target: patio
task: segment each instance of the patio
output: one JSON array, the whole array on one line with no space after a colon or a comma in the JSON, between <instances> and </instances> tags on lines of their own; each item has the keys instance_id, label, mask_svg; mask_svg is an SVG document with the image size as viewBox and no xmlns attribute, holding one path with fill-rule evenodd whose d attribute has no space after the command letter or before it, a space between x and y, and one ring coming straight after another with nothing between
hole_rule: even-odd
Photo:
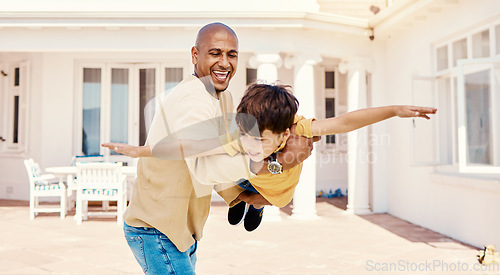
<instances>
[{"instance_id":1,"label":"patio","mask_svg":"<svg viewBox=\"0 0 500 275\"><path fill-rule=\"evenodd\" d=\"M205 236L199 244L197 270L199 274L378 274L385 270L400 271L420 271L425 274L499 274L499 269L476 271L480 267L476 261L477 248L465 245L440 234L414 225L386 214L359 216L346 214L340 207L346 202L338 199L322 199L317 202L318 219L307 221L296 220L289 216L290 207L282 209L282 222L264 222L256 232L247 233L242 226L232 227L226 221L227 206L215 202L205 229ZM117 225L115 219L91 219L78 226L70 215L62 221L57 214L41 214L32 222L28 217L28 202L0 200L0 228L4 228L0 246L0 274L142 274L124 239L121 227Z\"/></svg>"}]
</instances>

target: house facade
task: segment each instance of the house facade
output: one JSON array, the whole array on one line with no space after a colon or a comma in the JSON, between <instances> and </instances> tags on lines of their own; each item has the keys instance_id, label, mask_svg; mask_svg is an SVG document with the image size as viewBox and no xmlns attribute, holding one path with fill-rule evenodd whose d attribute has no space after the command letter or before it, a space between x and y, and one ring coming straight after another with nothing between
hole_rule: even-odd
<instances>
[{"instance_id":1,"label":"house facade","mask_svg":"<svg viewBox=\"0 0 500 275\"><path fill-rule=\"evenodd\" d=\"M500 88L499 60L500 54L500 2L495 0L363 1L358 2L391 4L372 16L361 18L337 14L334 0L258 1L228 6L222 2L187 1L165 5L163 1L128 1L116 6L95 1L22 1L3 3L0 17L0 199L29 199L29 190L22 160L32 157L43 167L70 165L74 156L102 154L109 158L134 163L100 148L99 144L105 142L124 142L137 145L144 143L155 100L193 71L190 53L197 31L205 24L218 21L230 26L238 33L240 50L238 70L229 87L237 106L248 83L260 79L290 84L300 102L299 113L307 117L326 118L361 108L397 104L435 105L440 111L430 121L395 118L351 133L324 137L315 147L313 155L306 161L294 202L297 216L315 216L314 202L316 193L339 189L349 194L348 212L360 214L385 212L475 246L493 243L500 244L500 220L495 219L495 211L500 208Z\"/></svg>"}]
</instances>

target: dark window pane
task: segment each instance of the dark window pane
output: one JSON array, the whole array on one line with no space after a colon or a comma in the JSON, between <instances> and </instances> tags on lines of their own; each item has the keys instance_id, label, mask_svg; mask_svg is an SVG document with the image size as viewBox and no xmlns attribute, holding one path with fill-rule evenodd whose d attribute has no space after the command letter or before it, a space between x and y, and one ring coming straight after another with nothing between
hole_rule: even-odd
<instances>
[{"instance_id":1,"label":"dark window pane","mask_svg":"<svg viewBox=\"0 0 500 275\"><path fill-rule=\"evenodd\" d=\"M465 85L467 129L468 152L467 159L468 163L475 164L492 164L492 139L490 105L490 70L486 70L470 74L465 76Z\"/></svg>"},{"instance_id":2,"label":"dark window pane","mask_svg":"<svg viewBox=\"0 0 500 275\"><path fill-rule=\"evenodd\" d=\"M139 69L139 83L140 105L140 133L139 139L140 145L144 145L146 141L150 123L151 123L153 116L155 112L155 102L154 100L156 92L156 87L155 83L156 76L156 72L154 68L149 69Z\"/></svg>"},{"instance_id":3,"label":"dark window pane","mask_svg":"<svg viewBox=\"0 0 500 275\"><path fill-rule=\"evenodd\" d=\"M335 99L333 98L326 98L325 101L325 116L326 118L330 118L335 116ZM326 137L326 143L335 143L335 135L329 135L327 136Z\"/></svg>"},{"instance_id":4,"label":"dark window pane","mask_svg":"<svg viewBox=\"0 0 500 275\"><path fill-rule=\"evenodd\" d=\"M14 116L13 135L13 143L18 143L19 125L19 96L14 96Z\"/></svg>"},{"instance_id":5,"label":"dark window pane","mask_svg":"<svg viewBox=\"0 0 500 275\"><path fill-rule=\"evenodd\" d=\"M100 155L100 121L101 99L101 69L95 68L84 68L83 73L83 82L82 107L83 111L82 132L82 151L84 155Z\"/></svg>"},{"instance_id":6,"label":"dark window pane","mask_svg":"<svg viewBox=\"0 0 500 275\"><path fill-rule=\"evenodd\" d=\"M325 112L326 110L325 117L327 118L334 117L335 115L335 99L333 98L326 98L325 101Z\"/></svg>"},{"instance_id":7,"label":"dark window pane","mask_svg":"<svg viewBox=\"0 0 500 275\"><path fill-rule=\"evenodd\" d=\"M257 69L247 68L246 71L246 84L248 85L254 82L257 78Z\"/></svg>"},{"instance_id":8,"label":"dark window pane","mask_svg":"<svg viewBox=\"0 0 500 275\"><path fill-rule=\"evenodd\" d=\"M14 77L14 86L19 86L20 84L20 68L15 68Z\"/></svg>"},{"instance_id":9,"label":"dark window pane","mask_svg":"<svg viewBox=\"0 0 500 275\"><path fill-rule=\"evenodd\" d=\"M335 72L331 71L327 71L326 73L325 71L325 88L329 88L334 89L335 87Z\"/></svg>"},{"instance_id":10,"label":"dark window pane","mask_svg":"<svg viewBox=\"0 0 500 275\"><path fill-rule=\"evenodd\" d=\"M335 142L335 135L329 135L327 136L326 137L326 143L329 144L334 144Z\"/></svg>"},{"instance_id":11,"label":"dark window pane","mask_svg":"<svg viewBox=\"0 0 500 275\"><path fill-rule=\"evenodd\" d=\"M165 68L165 92L169 91L171 89L181 82L183 77L183 68Z\"/></svg>"},{"instance_id":12,"label":"dark window pane","mask_svg":"<svg viewBox=\"0 0 500 275\"><path fill-rule=\"evenodd\" d=\"M129 70L125 68L113 68L111 78L111 113L110 136L110 142L128 143L128 108L129 102L128 98L129 90ZM111 150L110 152L113 156L119 154Z\"/></svg>"}]
</instances>

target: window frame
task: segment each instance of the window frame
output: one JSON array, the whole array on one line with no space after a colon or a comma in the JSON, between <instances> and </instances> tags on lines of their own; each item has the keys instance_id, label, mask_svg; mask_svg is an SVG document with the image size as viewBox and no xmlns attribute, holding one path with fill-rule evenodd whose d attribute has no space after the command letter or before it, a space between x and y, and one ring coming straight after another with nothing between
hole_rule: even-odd
<instances>
[{"instance_id":1,"label":"window frame","mask_svg":"<svg viewBox=\"0 0 500 275\"><path fill-rule=\"evenodd\" d=\"M465 83L465 75L470 72L464 70L464 66L469 65L475 65L482 64L491 72L490 77L490 84L491 98L490 107L496 102L500 101L500 94L494 94L500 90L500 85L499 81L495 81L494 72L495 71L494 64L500 64L500 57L488 57L490 58L467 59L459 60L457 67L457 99L458 123L457 127L458 157L458 162L459 172L464 173L500 174L500 161L499 157L495 155L496 150L500 150L500 141L494 137L500 137L500 130L493 127L491 133L493 142L492 146L493 158L493 165L467 164L467 131L466 118ZM500 122L500 119L496 118L500 110L493 108L491 108L491 125L495 125Z\"/></svg>"},{"instance_id":2,"label":"window frame","mask_svg":"<svg viewBox=\"0 0 500 275\"><path fill-rule=\"evenodd\" d=\"M316 79L319 95L316 100L317 116L318 119L326 119L326 98L333 98L335 103L334 104L335 117L342 115L347 111L347 106L340 104L339 96L340 92L339 90L340 84L340 73L337 65L328 64L328 65L323 64L322 66L318 66L315 70ZM335 143L326 143L326 137L324 137L320 140L318 146L319 152L326 155L331 154L339 154L347 152L347 138L346 134L335 134ZM326 72L334 72L334 88L326 88Z\"/></svg>"},{"instance_id":3,"label":"window frame","mask_svg":"<svg viewBox=\"0 0 500 275\"><path fill-rule=\"evenodd\" d=\"M83 155L82 148L82 135L81 130L83 126L83 97L83 69L88 68L96 68L101 69L101 94L100 143L106 142L110 142L111 96L111 81L112 69L129 69L128 124L128 143L132 145L139 145L140 126L139 85L139 69L155 69L155 107L157 108L161 101L161 98L165 89L165 68L182 68L183 72L183 79L190 74L188 66L189 62L182 60L170 60L163 62L130 62L126 61L122 62L90 61L79 61L75 63L74 76L75 81L74 122L73 155ZM100 147L100 153L106 159L116 161L126 159L121 155L110 155L109 150Z\"/></svg>"},{"instance_id":4,"label":"window frame","mask_svg":"<svg viewBox=\"0 0 500 275\"><path fill-rule=\"evenodd\" d=\"M30 80L30 65L29 61L18 61L1 64L2 73L5 73L4 68L7 72L0 82L0 98L3 103L1 110L3 120L1 126L1 136L6 141L0 141L0 156L23 156L28 152L29 122L29 102ZM15 108L14 103L16 95L18 98L17 123L17 142L14 142L14 112ZM19 85L15 87L15 73L17 67L19 70Z\"/></svg>"},{"instance_id":5,"label":"window frame","mask_svg":"<svg viewBox=\"0 0 500 275\"><path fill-rule=\"evenodd\" d=\"M466 115L459 112L458 91L459 86L458 81L459 72L458 67L458 62L471 62L467 60L488 59L495 59L500 57L500 51L496 52L496 39L500 34L499 32L496 32L496 27L500 25L500 20L490 20L486 23L476 27L464 31L457 35L448 38L432 45L432 52L431 57L433 58L432 67L433 75L436 79L436 89L438 96L442 96L439 81L444 81L448 87L450 100L448 116L452 124L450 129L452 140L451 152L441 149L442 151L440 155L442 159L444 153L451 154L451 162L444 162L439 166L439 170L452 173L456 172L461 173L480 173L485 175L498 173L493 169L484 169L465 165L466 159L459 153L460 142L464 142L463 140L459 141L459 136L465 133L459 134L459 115ZM489 46L490 56L482 58L472 58L473 54L473 35L489 30ZM457 60L457 66L453 66L453 43L465 38L467 42L467 58L463 59ZM448 68L443 70L438 70L437 50L444 46L448 46ZM495 91L492 88L492 93Z\"/></svg>"}]
</instances>

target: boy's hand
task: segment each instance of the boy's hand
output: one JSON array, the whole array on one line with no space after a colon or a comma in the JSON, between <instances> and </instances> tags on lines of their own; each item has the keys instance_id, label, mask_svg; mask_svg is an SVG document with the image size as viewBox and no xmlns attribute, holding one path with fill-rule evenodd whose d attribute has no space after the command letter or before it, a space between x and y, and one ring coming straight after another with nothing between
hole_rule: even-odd
<instances>
[{"instance_id":1,"label":"boy's hand","mask_svg":"<svg viewBox=\"0 0 500 275\"><path fill-rule=\"evenodd\" d=\"M136 146L131 145L122 143L105 143L100 146L104 147L109 148L109 149L121 154L134 158L137 158L139 155L139 148Z\"/></svg>"},{"instance_id":2,"label":"boy's hand","mask_svg":"<svg viewBox=\"0 0 500 275\"><path fill-rule=\"evenodd\" d=\"M438 111L437 110L436 108L429 107L409 106L395 106L396 117L397 116L403 118L415 117L419 117L427 119L431 118L427 115L430 114L434 114Z\"/></svg>"},{"instance_id":3,"label":"boy's hand","mask_svg":"<svg viewBox=\"0 0 500 275\"><path fill-rule=\"evenodd\" d=\"M278 156L278 160L283 166L283 170L288 170L301 163L310 156L313 149L313 143L318 141L322 138L320 136L316 136L312 138L308 138L301 136L295 135L295 129L296 125L293 125L290 129L290 136L287 141L286 145L282 151ZM265 161L257 162L251 162L250 168L253 173L258 175L270 173L267 168L267 158Z\"/></svg>"},{"instance_id":4,"label":"boy's hand","mask_svg":"<svg viewBox=\"0 0 500 275\"><path fill-rule=\"evenodd\" d=\"M283 150L278 157L279 161L283 164L283 170L289 169L301 163L310 156L313 149L313 143L319 141L320 137L307 138L302 136L295 135L295 129L296 125L293 125L290 129L291 134L288 140L286 145Z\"/></svg>"}]
</instances>

